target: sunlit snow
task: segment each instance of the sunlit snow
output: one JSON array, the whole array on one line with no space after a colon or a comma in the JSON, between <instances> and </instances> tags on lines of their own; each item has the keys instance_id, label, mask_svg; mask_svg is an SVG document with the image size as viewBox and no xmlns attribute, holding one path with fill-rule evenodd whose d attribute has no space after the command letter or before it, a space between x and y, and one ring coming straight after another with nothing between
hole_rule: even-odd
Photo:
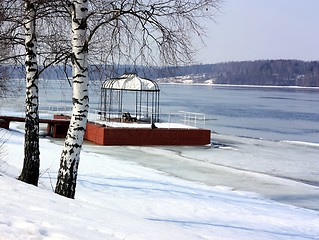
<instances>
[{"instance_id":1,"label":"sunlit snow","mask_svg":"<svg viewBox=\"0 0 319 240\"><path fill-rule=\"evenodd\" d=\"M207 147L103 147L85 143L81 158L76 196L74 200L65 198L53 193L63 141L51 141L48 137L40 140L41 154L41 176L38 188L23 183L15 179L21 171L23 160L23 136L21 124L11 123L11 131L1 130L1 134L6 140L1 166L0 185L0 239L123 239L127 240L132 239L190 239L194 240L213 239L319 239L319 212L297 206L305 203L305 207L316 208L312 203L292 201L291 205L271 200L272 195L298 197L312 196L319 200L319 188L316 184L318 169L314 169L312 173L302 174L302 167L307 168L307 161L314 161L319 152L319 146L292 142L270 142L253 139L245 139L245 144L235 137L215 135L214 140L224 144ZM304 153L304 165L297 162L302 148L307 149ZM265 188L265 192L257 191L259 187ZM235 182L246 181L243 185ZM293 159L290 163L284 160Z\"/></svg>"}]
</instances>

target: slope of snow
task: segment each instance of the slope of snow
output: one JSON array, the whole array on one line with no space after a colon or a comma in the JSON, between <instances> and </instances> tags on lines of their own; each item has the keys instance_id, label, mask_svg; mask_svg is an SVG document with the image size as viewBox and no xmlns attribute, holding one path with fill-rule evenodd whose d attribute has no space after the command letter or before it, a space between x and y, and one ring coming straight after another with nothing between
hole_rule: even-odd
<instances>
[{"instance_id":1,"label":"slope of snow","mask_svg":"<svg viewBox=\"0 0 319 240\"><path fill-rule=\"evenodd\" d=\"M12 124L12 131L1 130L7 139L4 150L5 154L4 158L5 162L1 162L0 189L0 239L33 239L123 239L127 240L150 239L192 239L196 240L213 239L280 239L319 239L319 212L282 204L265 199L256 194L231 190L226 187L212 187L199 183L183 180L137 164L129 161L124 161L119 157L87 151L82 151L78 179L77 192L74 200L65 198L53 193L52 189L55 184L61 150L61 146L53 143L46 139L41 139L41 176L38 188L23 183L14 179L20 174L23 161L23 134L18 130L18 124Z\"/></svg>"}]
</instances>

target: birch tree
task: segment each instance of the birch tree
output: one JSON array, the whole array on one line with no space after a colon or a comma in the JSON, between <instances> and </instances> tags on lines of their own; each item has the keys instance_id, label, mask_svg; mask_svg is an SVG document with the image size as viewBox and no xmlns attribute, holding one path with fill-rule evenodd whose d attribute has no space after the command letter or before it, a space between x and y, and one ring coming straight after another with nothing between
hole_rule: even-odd
<instances>
[{"instance_id":1,"label":"birch tree","mask_svg":"<svg viewBox=\"0 0 319 240\"><path fill-rule=\"evenodd\" d=\"M25 32L25 46L26 54L25 58L26 76L26 89L25 112L26 113L25 120L24 162L22 171L19 177L19 180L37 186L39 177L40 154L39 147L39 118L38 105L39 101L38 92L38 85L39 77L38 73L37 52L36 25L36 7L34 2L30 0L31 1L25 1L25 20L24 24Z\"/></svg>"},{"instance_id":2,"label":"birch tree","mask_svg":"<svg viewBox=\"0 0 319 240\"><path fill-rule=\"evenodd\" d=\"M24 157L23 168L21 173L19 179L23 181L37 186L39 174L39 138L38 93L38 75L37 52L37 43L35 34L36 12L35 1L29 0L12 0L10 1L4 0L0 2L3 10L2 15L1 34L0 41L2 45L6 46L7 52L1 57L0 62L5 64L7 70L12 66L19 65L24 59L25 67L26 92L25 105L25 130Z\"/></svg>"},{"instance_id":3,"label":"birch tree","mask_svg":"<svg viewBox=\"0 0 319 240\"><path fill-rule=\"evenodd\" d=\"M61 156L57 182L55 192L69 198L74 198L80 154L86 127L89 104L88 89L88 72L87 59L88 53L87 30L88 2L87 0L76 0L78 1L73 1L70 7L72 19L72 58L73 80L72 82L73 86L73 103L72 116Z\"/></svg>"},{"instance_id":4,"label":"birch tree","mask_svg":"<svg viewBox=\"0 0 319 240\"><path fill-rule=\"evenodd\" d=\"M25 68L26 97L25 98L25 130L24 153L23 167L19 178L20 180L37 186L38 182L40 161L39 142L39 115L38 110L39 106L38 87L39 77L46 69L52 65L63 61L70 57L69 48L65 37L64 31L60 30L55 32L58 17L66 20L65 1L61 0L52 1L38 0L2 0L0 3L1 9L0 42L0 46L5 46L6 50L5 54L1 54L0 63L4 63L10 66L20 66L20 70ZM38 59L42 59L42 63L40 67L38 65ZM40 38L40 44L38 44L38 38ZM55 23L51 20L55 18ZM39 28L37 23L41 23ZM59 44L59 48L55 47Z\"/></svg>"},{"instance_id":5,"label":"birch tree","mask_svg":"<svg viewBox=\"0 0 319 240\"><path fill-rule=\"evenodd\" d=\"M55 192L66 197L74 198L75 194L79 163L84 134L86 128L88 109L88 74L87 69L88 52L93 62L109 63L119 62L138 64L150 64L160 61L166 64L173 64L189 62L194 53L191 40L193 36L200 36L204 33L198 21L202 18L211 18L218 8L221 0L165 1L142 1L136 0L132 1L124 0L119 1L85 0L70 1L72 21L72 56L73 78L73 108L71 120L61 156L57 182Z\"/></svg>"}]
</instances>

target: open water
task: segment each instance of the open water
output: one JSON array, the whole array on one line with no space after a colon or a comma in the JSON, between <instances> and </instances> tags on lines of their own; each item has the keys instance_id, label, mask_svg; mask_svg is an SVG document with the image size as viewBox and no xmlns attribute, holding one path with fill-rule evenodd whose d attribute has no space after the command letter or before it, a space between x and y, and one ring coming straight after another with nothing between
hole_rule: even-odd
<instances>
[{"instance_id":1,"label":"open water","mask_svg":"<svg viewBox=\"0 0 319 240\"><path fill-rule=\"evenodd\" d=\"M319 89L291 88L245 87L223 86L165 85L161 85L161 102L162 110L171 109L205 113L207 118L206 127L217 133L273 140L286 140L301 141L319 143Z\"/></svg>"}]
</instances>

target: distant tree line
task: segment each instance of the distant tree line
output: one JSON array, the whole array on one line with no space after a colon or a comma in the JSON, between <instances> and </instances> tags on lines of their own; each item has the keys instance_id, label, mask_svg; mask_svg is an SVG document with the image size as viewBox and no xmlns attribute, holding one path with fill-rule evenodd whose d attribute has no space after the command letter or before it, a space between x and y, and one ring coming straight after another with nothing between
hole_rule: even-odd
<instances>
[{"instance_id":1,"label":"distant tree line","mask_svg":"<svg viewBox=\"0 0 319 240\"><path fill-rule=\"evenodd\" d=\"M170 82L177 78L187 78L192 80L196 83L204 83L208 80L216 84L249 85L284 86L292 86L319 87L319 61L309 61L309 62L297 60L260 60L256 61L229 62L213 64L204 64L184 66L157 67L129 65L102 65L89 65L89 76L91 80L98 80L102 81L108 78L131 72L136 73L140 76L152 79L157 79L158 82ZM71 66L65 68L65 66L53 66L43 73L42 77L48 79L60 79L65 78L66 74L71 76ZM10 78L22 78L22 74L24 70L14 70L10 69Z\"/></svg>"},{"instance_id":2,"label":"distant tree line","mask_svg":"<svg viewBox=\"0 0 319 240\"><path fill-rule=\"evenodd\" d=\"M297 60L260 60L256 61L228 62L225 63L196 65L170 68L165 71L161 71L161 73L158 77L167 79L179 76L189 76L189 79L193 78L195 82L204 82L210 79L213 83L220 84L253 85L293 86L319 87L319 61L314 61L308 62Z\"/></svg>"}]
</instances>

